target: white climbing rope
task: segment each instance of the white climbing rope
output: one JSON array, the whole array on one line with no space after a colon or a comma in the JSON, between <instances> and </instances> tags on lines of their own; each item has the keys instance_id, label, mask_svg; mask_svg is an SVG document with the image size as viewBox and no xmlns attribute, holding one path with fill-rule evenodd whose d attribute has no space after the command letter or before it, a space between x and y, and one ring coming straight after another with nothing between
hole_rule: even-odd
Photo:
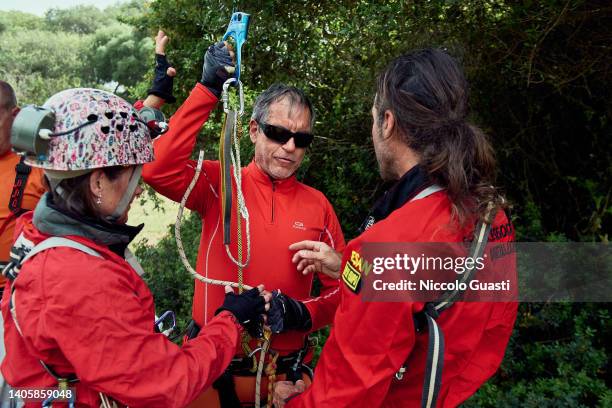
<instances>
[{"instance_id":1,"label":"white climbing rope","mask_svg":"<svg viewBox=\"0 0 612 408\"><path fill-rule=\"evenodd\" d=\"M195 174L182 199L179 208L175 224L175 237L180 258L183 264L192 277L205 283L208 284L224 286L230 286L234 288L239 288L239 283L230 281L226 281L208 278L201 275L192 267L185 253L181 235L181 222L185 206L188 199L199 178L202 168L204 155L204 151L200 151ZM253 288L247 285L243 285L244 288L248 290Z\"/></svg>"}]
</instances>

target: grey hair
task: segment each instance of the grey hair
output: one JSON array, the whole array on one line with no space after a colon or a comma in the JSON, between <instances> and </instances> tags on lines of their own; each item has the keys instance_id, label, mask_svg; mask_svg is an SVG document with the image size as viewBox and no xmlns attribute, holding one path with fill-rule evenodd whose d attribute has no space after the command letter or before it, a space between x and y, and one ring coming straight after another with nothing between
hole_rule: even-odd
<instances>
[{"instance_id":1,"label":"grey hair","mask_svg":"<svg viewBox=\"0 0 612 408\"><path fill-rule=\"evenodd\" d=\"M281 100L287 98L291 110L296 105L307 108L310 114L310 132L313 129L315 121L315 112L310 100L301 89L281 83L276 83L272 85L258 96L255 102L251 119L259 123L264 123L268 120L269 114L269 109L272 104Z\"/></svg>"},{"instance_id":2,"label":"grey hair","mask_svg":"<svg viewBox=\"0 0 612 408\"><path fill-rule=\"evenodd\" d=\"M17 102L15 93L11 85L4 81L0 79L0 108L7 109L12 109L17 106Z\"/></svg>"}]
</instances>

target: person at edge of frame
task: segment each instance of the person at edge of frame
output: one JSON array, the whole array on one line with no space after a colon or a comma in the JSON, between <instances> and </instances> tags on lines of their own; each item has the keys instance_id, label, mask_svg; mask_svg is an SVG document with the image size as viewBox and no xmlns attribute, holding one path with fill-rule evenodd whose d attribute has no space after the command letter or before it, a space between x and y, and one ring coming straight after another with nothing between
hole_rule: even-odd
<instances>
[{"instance_id":1,"label":"person at edge of frame","mask_svg":"<svg viewBox=\"0 0 612 408\"><path fill-rule=\"evenodd\" d=\"M42 180L43 175L41 169L29 167L20 157L12 151L10 142L12 122L20 110L15 93L11 85L4 81L0 80L0 173L2 177L0 181L0 272L8 265L10 248L12 244L13 234L17 218L22 214L33 209L45 191ZM8 395L10 388L0 374L0 408L4 408L8 403ZM3 323L0 315L0 362L5 356ZM0 300L2 297L6 279L0 274Z\"/></svg>"},{"instance_id":2,"label":"person at edge of frame","mask_svg":"<svg viewBox=\"0 0 612 408\"><path fill-rule=\"evenodd\" d=\"M364 277L360 266L364 248L370 242L423 242L456 243L471 241L476 224L492 215L492 229L510 223L504 211L505 201L494 186L495 161L493 148L483 132L468 122L468 84L457 61L442 50L429 48L414 51L394 59L378 77L372 112L372 139L381 177L396 183L374 206L361 228L361 234L349 243L342 254L319 242L303 241L292 245L298 269L316 271L342 277L341 301L334 317L332 329L316 367L314 380L308 388L300 380L296 384L286 381L276 383L274 401L277 407L455 407L475 393L500 366L517 314L517 302L456 302L436 318L434 310L426 310L437 322L445 340L440 387L437 394L422 396L428 347L428 336L434 336L430 327L417 329L418 316L423 317L425 302L363 302L360 293ZM488 236L489 241L510 242L515 238L513 233L503 237ZM515 259L512 254L505 262L512 269ZM269 323L274 324L272 317L275 307L273 298Z\"/></svg>"},{"instance_id":3,"label":"person at edge of frame","mask_svg":"<svg viewBox=\"0 0 612 408\"><path fill-rule=\"evenodd\" d=\"M129 208L133 200L143 192L139 184L143 164L153 161L152 129L125 100L106 91L82 88L65 90L51 97L43 106L54 113L53 135L44 159L27 155L26 163L43 169L48 192L44 194L33 212L26 213L18 220L2 305L7 353L0 369L11 386L21 389L61 388L66 385L73 389L76 407L184 407L206 389L229 365L245 328L256 334L271 297L262 293L263 284L236 296L229 286L209 325L182 348L171 342L155 322L153 296L141 276L144 272L127 246L144 226L127 226ZM26 400L25 408L40 406L40 401ZM54 405L63 405L66 401L55 401Z\"/></svg>"},{"instance_id":4,"label":"person at edge of frame","mask_svg":"<svg viewBox=\"0 0 612 408\"><path fill-rule=\"evenodd\" d=\"M11 148L11 128L14 118L20 111L14 90L7 82L0 80L0 173L3 177L0 181L0 270L8 264L10 247L12 243L13 233L17 217L27 211L33 210L40 198L45 192L42 179L43 175L42 170L28 166L21 160L20 156L13 152ZM4 288L5 278L0 275L0 299Z\"/></svg>"},{"instance_id":5,"label":"person at edge of frame","mask_svg":"<svg viewBox=\"0 0 612 408\"><path fill-rule=\"evenodd\" d=\"M285 326L294 331L273 336L265 367L275 365L275 378L296 380L302 378L308 383L310 370L306 364L312 357L306 334L329 324L338 300L339 283L337 279L319 273L321 284L320 297L310 297L313 276L299 273L291 261L292 255L288 248L291 243L302 240L321 240L341 252L345 244L340 225L331 205L322 193L297 181L295 175L313 138L314 111L310 101L300 89L282 84L273 84L257 98L249 125L249 137L256 147L253 161L242 169L242 187L250 218L251 244L251 260L243 271L244 283L250 285L260 281L270 288L281 288L282 294L276 301L286 301L284 306L294 312L287 315ZM201 78L183 104L171 117L169 131L154 141L156 160L143 166L143 179L158 192L179 203L195 174L196 163L190 157L195 146L197 134L219 101L223 84L233 73L233 51L222 42L209 46L205 54ZM237 282L237 266L229 259L223 244L220 223L220 166L218 161L204 160L202 173L185 206L200 214L203 224L196 269L202 276ZM247 339L236 349L236 356L229 368L213 386L189 407L224 407L253 403L255 398L255 374L252 369L256 359L246 357L244 349ZM204 284L196 279L192 312L194 332L210 323L214 311L213 305L223 297L223 288ZM231 224L232 234L230 252L237 257L236 218L233 213ZM160 107L166 98L150 94L141 106ZM265 402L268 392L268 377L264 376L261 386L261 400ZM251 339L246 346L252 351L258 344ZM244 248L246 225L241 219ZM278 352L276 363L270 360ZM232 209L238 205L234 196Z\"/></svg>"}]
</instances>

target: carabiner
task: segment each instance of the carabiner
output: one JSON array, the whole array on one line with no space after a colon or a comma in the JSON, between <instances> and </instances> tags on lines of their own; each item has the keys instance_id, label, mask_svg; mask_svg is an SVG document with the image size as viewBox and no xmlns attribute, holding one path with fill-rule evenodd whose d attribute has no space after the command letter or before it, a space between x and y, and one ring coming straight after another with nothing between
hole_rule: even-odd
<instances>
[{"instance_id":1,"label":"carabiner","mask_svg":"<svg viewBox=\"0 0 612 408\"><path fill-rule=\"evenodd\" d=\"M228 78L223 85L222 96L223 106L225 114L229 113L229 96L228 89L231 83L235 82L238 89L239 97L239 106L238 115L242 116L244 109L244 96L242 84L240 80L235 78Z\"/></svg>"},{"instance_id":2,"label":"carabiner","mask_svg":"<svg viewBox=\"0 0 612 408\"><path fill-rule=\"evenodd\" d=\"M247 37L250 15L242 12L234 12L231 17L226 32L223 37L224 40L231 36L235 41L236 45L235 49L236 57L236 66L235 77L238 81L240 79L241 59L241 48Z\"/></svg>"},{"instance_id":3,"label":"carabiner","mask_svg":"<svg viewBox=\"0 0 612 408\"><path fill-rule=\"evenodd\" d=\"M176 325L176 319L175 314L172 310L168 310L163 313L154 323L154 329L162 333L167 336L175 329ZM169 329L163 330L163 323L167 320L171 320L171 326Z\"/></svg>"}]
</instances>

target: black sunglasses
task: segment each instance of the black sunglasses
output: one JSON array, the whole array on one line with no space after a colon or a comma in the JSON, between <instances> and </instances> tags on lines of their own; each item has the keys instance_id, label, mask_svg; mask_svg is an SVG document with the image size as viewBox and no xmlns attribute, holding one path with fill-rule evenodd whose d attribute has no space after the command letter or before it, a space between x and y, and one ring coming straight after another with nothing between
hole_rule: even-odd
<instances>
[{"instance_id":1,"label":"black sunglasses","mask_svg":"<svg viewBox=\"0 0 612 408\"><path fill-rule=\"evenodd\" d=\"M264 123L259 123L259 126L267 138L284 145L286 143L292 138L294 138L294 142L296 147L301 148L305 148L309 146L313 140L313 136L311 133L299 132L292 132L289 130L279 126L276 126Z\"/></svg>"}]
</instances>

